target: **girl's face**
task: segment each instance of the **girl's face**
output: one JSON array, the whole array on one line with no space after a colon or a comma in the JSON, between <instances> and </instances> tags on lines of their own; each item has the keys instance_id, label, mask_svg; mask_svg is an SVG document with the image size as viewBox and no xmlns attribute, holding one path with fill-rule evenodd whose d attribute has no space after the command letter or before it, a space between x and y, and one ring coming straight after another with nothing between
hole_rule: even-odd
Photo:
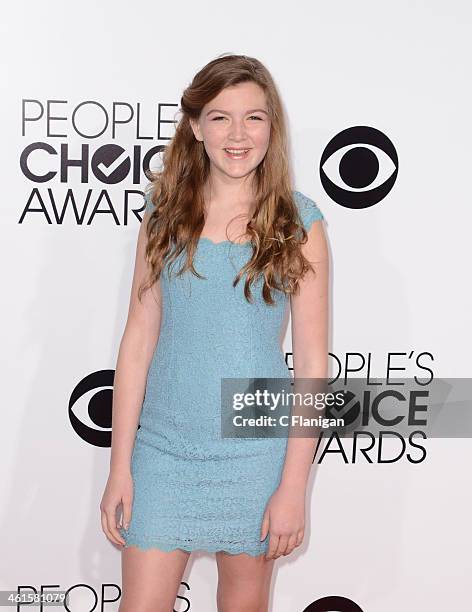
<instances>
[{"instance_id":1,"label":"girl's face","mask_svg":"<svg viewBox=\"0 0 472 612\"><path fill-rule=\"evenodd\" d=\"M224 89L212 100L204 106L198 122L191 121L191 125L196 138L204 143L204 147L212 165L212 172L217 172L234 179L246 177L254 170L263 159L269 146L271 124L264 92L260 86L253 82L244 82Z\"/></svg>"}]
</instances>

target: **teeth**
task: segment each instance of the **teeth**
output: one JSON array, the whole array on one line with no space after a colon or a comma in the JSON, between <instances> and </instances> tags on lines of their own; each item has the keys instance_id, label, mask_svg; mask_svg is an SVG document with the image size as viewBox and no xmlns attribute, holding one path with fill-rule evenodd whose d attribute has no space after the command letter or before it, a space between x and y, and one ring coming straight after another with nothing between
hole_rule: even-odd
<instances>
[{"instance_id":1,"label":"teeth","mask_svg":"<svg viewBox=\"0 0 472 612\"><path fill-rule=\"evenodd\" d=\"M225 150L231 154L235 154L235 155L247 153L246 152L250 149L244 150L226 149Z\"/></svg>"}]
</instances>

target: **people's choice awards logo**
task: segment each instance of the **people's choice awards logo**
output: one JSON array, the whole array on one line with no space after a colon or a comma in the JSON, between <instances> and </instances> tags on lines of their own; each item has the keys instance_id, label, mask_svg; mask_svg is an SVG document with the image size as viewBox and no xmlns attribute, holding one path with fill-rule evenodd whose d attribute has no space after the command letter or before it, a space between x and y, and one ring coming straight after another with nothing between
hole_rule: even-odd
<instances>
[{"instance_id":1,"label":"people's choice awards logo","mask_svg":"<svg viewBox=\"0 0 472 612\"><path fill-rule=\"evenodd\" d=\"M398 172L398 157L394 146L390 139L380 131L372 127L364 126L355 126L344 130L333 137L324 150L320 162L320 176L323 187L330 198L342 206L353 209L361 209L370 207L378 203L385 198L392 188L396 180Z\"/></svg>"},{"instance_id":2,"label":"people's choice awards logo","mask_svg":"<svg viewBox=\"0 0 472 612\"><path fill-rule=\"evenodd\" d=\"M20 224L33 217L49 225L62 225L64 221L86 227L107 214L115 225L127 225L132 217L141 218L140 214L144 209L143 193L139 186L149 178L150 171L159 169L166 142L172 138L176 120L176 103L143 104L114 101L105 104L95 100L70 101L66 99L23 99L21 110L21 140L19 158L19 168L24 179L25 191L21 199Z\"/></svg>"},{"instance_id":3,"label":"people's choice awards logo","mask_svg":"<svg viewBox=\"0 0 472 612\"><path fill-rule=\"evenodd\" d=\"M98 447L111 447L112 419L112 409L114 374L114 370L101 370L90 374L81 380L72 391L68 409L70 421L75 432L86 442Z\"/></svg>"}]
</instances>

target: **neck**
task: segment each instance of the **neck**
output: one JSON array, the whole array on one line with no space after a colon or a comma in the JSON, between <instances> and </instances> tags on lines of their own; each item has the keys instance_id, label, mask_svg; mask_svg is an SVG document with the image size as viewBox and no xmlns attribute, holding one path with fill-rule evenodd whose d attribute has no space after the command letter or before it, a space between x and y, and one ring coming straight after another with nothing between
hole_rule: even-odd
<instances>
[{"instance_id":1,"label":"neck","mask_svg":"<svg viewBox=\"0 0 472 612\"><path fill-rule=\"evenodd\" d=\"M211 177L204 187L203 191L206 204L208 208L215 206L221 209L248 211L252 208L254 201L254 194L252 188L252 184L247 177L242 177L240 180L221 177Z\"/></svg>"}]
</instances>

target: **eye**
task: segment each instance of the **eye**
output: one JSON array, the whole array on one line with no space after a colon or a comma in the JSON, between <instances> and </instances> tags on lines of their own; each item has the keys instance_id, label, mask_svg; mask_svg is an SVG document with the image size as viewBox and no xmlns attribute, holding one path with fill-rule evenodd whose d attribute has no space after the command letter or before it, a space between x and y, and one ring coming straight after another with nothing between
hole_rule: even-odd
<instances>
[{"instance_id":1,"label":"eye","mask_svg":"<svg viewBox=\"0 0 472 612\"><path fill-rule=\"evenodd\" d=\"M262 117L257 116L253 115L248 118L252 119L263 120Z\"/></svg>"},{"instance_id":2,"label":"eye","mask_svg":"<svg viewBox=\"0 0 472 612\"><path fill-rule=\"evenodd\" d=\"M224 119L226 117L222 116L217 116L213 118L212 121L215 121L220 119Z\"/></svg>"}]
</instances>

